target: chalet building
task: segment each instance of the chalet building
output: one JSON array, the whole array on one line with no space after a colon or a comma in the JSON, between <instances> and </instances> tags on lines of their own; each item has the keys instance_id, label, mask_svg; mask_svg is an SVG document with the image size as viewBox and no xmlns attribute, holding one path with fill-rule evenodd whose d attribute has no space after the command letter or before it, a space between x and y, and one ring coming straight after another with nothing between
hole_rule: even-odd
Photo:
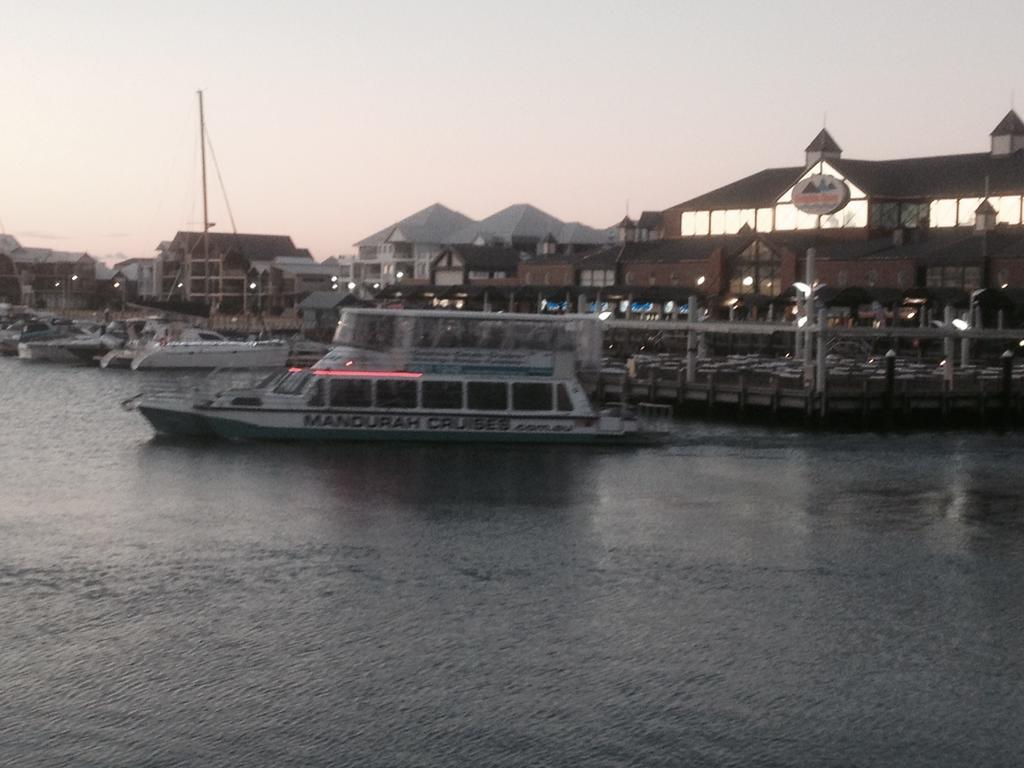
<instances>
[{"instance_id":1,"label":"chalet building","mask_svg":"<svg viewBox=\"0 0 1024 768\"><path fill-rule=\"evenodd\" d=\"M203 302L227 312L239 311L247 306L250 292L250 271L254 263L262 264L270 262L279 257L293 257L313 263L309 250L296 248L289 236L224 233L208 233L208 247L202 232L178 232L173 239L158 246L154 279L156 283L160 300Z\"/></svg>"},{"instance_id":2,"label":"chalet building","mask_svg":"<svg viewBox=\"0 0 1024 768\"><path fill-rule=\"evenodd\" d=\"M401 281L430 282L433 261L447 246L494 246L511 248L529 254L544 256L592 250L614 241L614 231L605 229L596 229L577 222L565 222L533 206L526 204L512 205L480 221L473 220L440 204L434 204L359 241L352 280L363 285L389 285Z\"/></svg>"},{"instance_id":3,"label":"chalet building","mask_svg":"<svg viewBox=\"0 0 1024 768\"><path fill-rule=\"evenodd\" d=\"M665 241L684 243L697 252L720 253L722 272L715 291L727 299L754 295L775 297L785 292L802 273L806 249L816 248L816 279L837 288L852 287L905 291L918 287L969 292L984 288L1024 287L1024 267L1018 265L1024 244L1022 201L1024 194L1024 123L1012 109L991 132L989 152L879 161L847 159L835 139L823 129L805 150L804 165L764 170L662 211L662 222ZM633 266L634 279L672 280L672 271ZM709 261L701 271L707 289L716 265ZM680 281L694 280L692 273L675 272Z\"/></svg>"},{"instance_id":4,"label":"chalet building","mask_svg":"<svg viewBox=\"0 0 1024 768\"><path fill-rule=\"evenodd\" d=\"M425 281L429 278L431 263L445 244L452 242L451 236L474 222L469 217L435 203L355 243L358 250L355 263L356 271L352 279L359 283L371 284L375 282L386 285L405 279L415 279Z\"/></svg>"},{"instance_id":5,"label":"chalet building","mask_svg":"<svg viewBox=\"0 0 1024 768\"><path fill-rule=\"evenodd\" d=\"M438 286L479 285L512 285L517 283L518 270L526 255L513 247L485 245L460 245L445 247L434 259L431 265L431 284Z\"/></svg>"},{"instance_id":6,"label":"chalet building","mask_svg":"<svg viewBox=\"0 0 1024 768\"><path fill-rule=\"evenodd\" d=\"M158 298L156 275L156 258L132 258L117 262L113 266L113 274L107 279L117 283L116 287L111 285L115 289L115 294L121 296L124 301L149 300Z\"/></svg>"},{"instance_id":7,"label":"chalet building","mask_svg":"<svg viewBox=\"0 0 1024 768\"><path fill-rule=\"evenodd\" d=\"M0 239L0 295L29 306L56 310L92 308L95 303L97 261L85 252L56 251L52 249L22 246L13 236L3 235Z\"/></svg>"}]
</instances>

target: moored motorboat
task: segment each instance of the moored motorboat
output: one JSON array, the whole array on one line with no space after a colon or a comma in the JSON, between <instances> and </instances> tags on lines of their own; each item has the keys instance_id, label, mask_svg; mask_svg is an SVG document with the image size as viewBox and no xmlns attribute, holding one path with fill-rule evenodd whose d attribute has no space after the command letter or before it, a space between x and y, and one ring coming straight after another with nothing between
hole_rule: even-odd
<instances>
[{"instance_id":1,"label":"moored motorboat","mask_svg":"<svg viewBox=\"0 0 1024 768\"><path fill-rule=\"evenodd\" d=\"M18 355L20 359L38 362L46 362L73 365L97 365L101 356L110 350L103 338L103 326L96 323L78 324L67 327L64 335L53 339L30 341L23 341L18 344Z\"/></svg>"}]
</instances>

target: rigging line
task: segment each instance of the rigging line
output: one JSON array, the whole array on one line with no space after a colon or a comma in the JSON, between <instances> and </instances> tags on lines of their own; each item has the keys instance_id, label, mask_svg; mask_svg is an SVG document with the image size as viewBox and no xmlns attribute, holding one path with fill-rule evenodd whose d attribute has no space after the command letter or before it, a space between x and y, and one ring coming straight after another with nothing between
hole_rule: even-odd
<instances>
[{"instance_id":1,"label":"rigging line","mask_svg":"<svg viewBox=\"0 0 1024 768\"><path fill-rule=\"evenodd\" d=\"M233 234L237 234L237 229L230 204L221 174L221 173L208 128L206 129L206 141L209 147L214 166L231 225Z\"/></svg>"}]
</instances>

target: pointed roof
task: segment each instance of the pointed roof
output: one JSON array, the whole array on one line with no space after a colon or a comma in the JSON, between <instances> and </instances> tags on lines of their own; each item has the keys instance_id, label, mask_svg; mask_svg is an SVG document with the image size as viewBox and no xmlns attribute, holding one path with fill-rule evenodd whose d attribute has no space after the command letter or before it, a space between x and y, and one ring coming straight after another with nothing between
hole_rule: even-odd
<instances>
[{"instance_id":1,"label":"pointed roof","mask_svg":"<svg viewBox=\"0 0 1024 768\"><path fill-rule=\"evenodd\" d=\"M804 152L841 152L842 150L826 129L823 128L806 148Z\"/></svg>"},{"instance_id":2,"label":"pointed roof","mask_svg":"<svg viewBox=\"0 0 1024 768\"><path fill-rule=\"evenodd\" d=\"M997 136L1014 135L1012 136L1024 135L1024 122L1012 108L989 135L992 136Z\"/></svg>"},{"instance_id":3,"label":"pointed roof","mask_svg":"<svg viewBox=\"0 0 1024 768\"><path fill-rule=\"evenodd\" d=\"M607 233L575 222L566 223L547 213L529 204L516 204L508 207L478 222L474 222L452 234L448 242L455 244L473 243L479 238L486 240L501 240L509 243L515 240L532 240L539 241L548 234L553 234L560 243L585 244L602 244L608 241Z\"/></svg>"},{"instance_id":4,"label":"pointed roof","mask_svg":"<svg viewBox=\"0 0 1024 768\"><path fill-rule=\"evenodd\" d=\"M474 220L439 203L435 203L355 243L356 247L378 245L386 242L395 234L400 235L401 239L407 242L434 243L439 244L448 242L451 234L473 223Z\"/></svg>"},{"instance_id":5,"label":"pointed roof","mask_svg":"<svg viewBox=\"0 0 1024 768\"><path fill-rule=\"evenodd\" d=\"M632 219L627 215L618 223L617 227L621 229L621 228L625 228L630 229L636 226Z\"/></svg>"},{"instance_id":6,"label":"pointed roof","mask_svg":"<svg viewBox=\"0 0 1024 768\"><path fill-rule=\"evenodd\" d=\"M981 203L975 210L975 214L996 214L997 212L986 197Z\"/></svg>"}]
</instances>

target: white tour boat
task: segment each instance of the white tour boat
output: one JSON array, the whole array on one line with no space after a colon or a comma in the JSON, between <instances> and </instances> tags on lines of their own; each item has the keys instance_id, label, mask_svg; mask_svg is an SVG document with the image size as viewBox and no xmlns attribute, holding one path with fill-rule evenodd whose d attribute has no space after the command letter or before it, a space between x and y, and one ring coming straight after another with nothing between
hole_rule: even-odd
<instances>
[{"instance_id":1,"label":"white tour boat","mask_svg":"<svg viewBox=\"0 0 1024 768\"><path fill-rule=\"evenodd\" d=\"M345 309L335 340L339 345L312 369L292 369L269 378L255 387L231 389L210 396L175 394L143 394L125 403L143 413L158 433L231 438L362 441L367 440L547 442L605 444L657 442L667 436L669 409L664 406L594 408L578 374L592 372L599 361L600 330L592 316L546 317L487 313Z\"/></svg>"}]
</instances>

